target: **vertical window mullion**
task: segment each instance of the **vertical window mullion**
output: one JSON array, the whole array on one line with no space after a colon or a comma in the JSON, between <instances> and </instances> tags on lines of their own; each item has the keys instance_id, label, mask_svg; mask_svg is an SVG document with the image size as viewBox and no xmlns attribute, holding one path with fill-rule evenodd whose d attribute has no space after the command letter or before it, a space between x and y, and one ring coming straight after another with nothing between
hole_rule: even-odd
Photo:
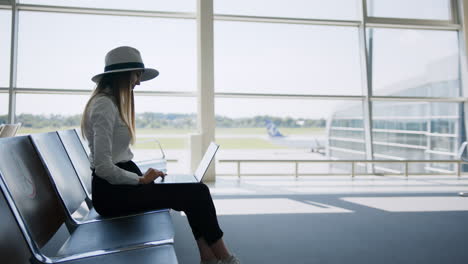
<instances>
[{"instance_id":1,"label":"vertical window mullion","mask_svg":"<svg viewBox=\"0 0 468 264\"><path fill-rule=\"evenodd\" d=\"M367 10L367 0L362 0L362 6L361 20L362 22L359 28L360 54L361 61L362 89L364 97L363 106L364 130L365 143L366 151L366 157L369 161L373 159L372 132L372 108L371 104L372 88L372 78L370 75L372 71L372 62L368 59L372 57L368 55L367 48L367 34L366 30ZM373 166L370 162L367 166L370 173L374 172Z\"/></svg>"},{"instance_id":2,"label":"vertical window mullion","mask_svg":"<svg viewBox=\"0 0 468 264\"><path fill-rule=\"evenodd\" d=\"M16 1L12 1L12 11L11 34L10 60L9 98L8 117L8 123L15 123L16 101L16 96L17 64L18 37L18 29L19 13Z\"/></svg>"}]
</instances>

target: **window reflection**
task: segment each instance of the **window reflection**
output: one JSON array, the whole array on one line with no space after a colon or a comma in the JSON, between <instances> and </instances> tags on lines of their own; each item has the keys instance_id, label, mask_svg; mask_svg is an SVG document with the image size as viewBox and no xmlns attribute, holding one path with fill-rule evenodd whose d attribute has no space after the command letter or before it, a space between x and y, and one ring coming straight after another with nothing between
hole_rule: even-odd
<instances>
[{"instance_id":1,"label":"window reflection","mask_svg":"<svg viewBox=\"0 0 468 264\"><path fill-rule=\"evenodd\" d=\"M373 95L403 96L442 97L458 97L460 93L459 61L457 32L447 31L417 30L391 29L372 29L368 30L368 52L372 67Z\"/></svg>"},{"instance_id":2,"label":"window reflection","mask_svg":"<svg viewBox=\"0 0 468 264\"><path fill-rule=\"evenodd\" d=\"M463 121L459 113L462 105L458 103L404 102L373 102L372 105L374 115L373 120L373 136L374 158L395 160L402 159L416 159L427 160L434 159L451 160L456 158L458 147L465 139L462 127ZM442 168L452 172L456 169L454 164L426 164L423 163L411 165L411 171L418 173L429 173L438 168ZM392 164L380 164L379 170L384 171L403 173L402 164Z\"/></svg>"}]
</instances>

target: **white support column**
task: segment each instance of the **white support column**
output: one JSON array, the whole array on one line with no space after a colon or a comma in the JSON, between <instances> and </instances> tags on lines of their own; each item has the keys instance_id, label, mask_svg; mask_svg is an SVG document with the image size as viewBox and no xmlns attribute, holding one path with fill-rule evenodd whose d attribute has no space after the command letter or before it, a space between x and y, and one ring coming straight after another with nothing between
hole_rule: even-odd
<instances>
[{"instance_id":1,"label":"white support column","mask_svg":"<svg viewBox=\"0 0 468 264\"><path fill-rule=\"evenodd\" d=\"M455 2L459 4L452 7L458 9L458 13L452 13L457 15L456 19L457 19L461 26L461 30L459 32L459 41L460 63L460 73L461 83L462 95L466 100L468 96L468 79L467 54L468 46L467 42L468 38L468 33L467 29L468 25L468 0L459 0ZM464 118L465 130L468 134L468 104L466 101L464 104Z\"/></svg>"},{"instance_id":2,"label":"white support column","mask_svg":"<svg viewBox=\"0 0 468 264\"><path fill-rule=\"evenodd\" d=\"M363 118L366 152L366 160L373 160L372 129L372 105L370 98L372 95L372 58L373 52L372 41L372 34L370 37L369 48L367 45L367 34L366 30L367 12L367 0L362 0L362 14L361 19L362 23L359 28L359 43L360 55L361 69L362 91L365 98L363 104ZM374 173L374 163L368 163L366 167L367 167L368 173Z\"/></svg>"},{"instance_id":3,"label":"white support column","mask_svg":"<svg viewBox=\"0 0 468 264\"><path fill-rule=\"evenodd\" d=\"M201 136L200 141L201 150L192 150L192 161L198 162L210 143L215 140L215 124L214 101L214 43L213 20L213 0L197 0L197 39L198 83L197 87L198 91L197 99L198 109L198 130ZM213 162L203 181L215 181L215 164ZM194 153L201 151L201 153Z\"/></svg>"},{"instance_id":4,"label":"white support column","mask_svg":"<svg viewBox=\"0 0 468 264\"><path fill-rule=\"evenodd\" d=\"M18 15L17 0L12 1L11 38L10 59L10 71L9 92L9 96L8 119L8 123L15 123L16 101L16 94L15 87L16 89L17 69L17 61L18 39Z\"/></svg>"},{"instance_id":5,"label":"white support column","mask_svg":"<svg viewBox=\"0 0 468 264\"><path fill-rule=\"evenodd\" d=\"M468 43L468 0L453 0L452 2L453 6L452 9L457 8L459 12L452 12L453 16L457 16L456 18L461 25L461 29L459 32L459 36L460 64L460 73L461 83L462 95L466 100L468 96L468 63L467 59ZM465 100L463 111L464 111L464 119L465 133L468 134L468 104ZM468 196L468 192L459 192L458 194L464 197ZM463 164L459 163L458 167L459 175L462 170L462 165Z\"/></svg>"}]
</instances>

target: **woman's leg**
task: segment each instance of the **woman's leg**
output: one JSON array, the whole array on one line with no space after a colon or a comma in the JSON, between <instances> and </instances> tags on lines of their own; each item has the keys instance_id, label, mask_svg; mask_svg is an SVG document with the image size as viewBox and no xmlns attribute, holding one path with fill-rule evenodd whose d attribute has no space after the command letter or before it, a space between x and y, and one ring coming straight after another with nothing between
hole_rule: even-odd
<instances>
[{"instance_id":1,"label":"woman's leg","mask_svg":"<svg viewBox=\"0 0 468 264\"><path fill-rule=\"evenodd\" d=\"M202 260L224 259L230 255L222 239L223 233L219 227L217 220L216 210L208 187L202 183L172 184L153 184L134 186L121 186L111 185L104 181L105 188L111 192L106 193L105 197L113 201L112 196L118 200L113 202L106 201L107 206L114 204L119 206L112 211L106 210L115 214L126 214L141 211L146 211L165 208L171 208L176 210L185 212L198 246ZM140 175L142 174L138 167L132 161L118 164L117 165L123 169L134 172Z\"/></svg>"},{"instance_id":2,"label":"woman's leg","mask_svg":"<svg viewBox=\"0 0 468 264\"><path fill-rule=\"evenodd\" d=\"M212 261L217 259L217 256L215 255L210 247L207 243L203 238L198 238L200 239L196 240L200 255L201 260L204 261Z\"/></svg>"},{"instance_id":3,"label":"woman's leg","mask_svg":"<svg viewBox=\"0 0 468 264\"><path fill-rule=\"evenodd\" d=\"M205 184L199 183L189 183L187 184L155 184L145 186L143 191L138 195L148 194L152 197L142 197L138 200L144 201L144 206L148 205L148 201L153 200L151 206L161 206L173 209L179 211L184 211L186 215L196 241L200 254L201 261L208 261L218 259L227 259L230 255L222 238L223 233L219 227L215 207L209 189Z\"/></svg>"},{"instance_id":4,"label":"woman's leg","mask_svg":"<svg viewBox=\"0 0 468 264\"><path fill-rule=\"evenodd\" d=\"M217 259L226 259L230 257L231 255L228 250L222 238L221 238L210 246L211 249Z\"/></svg>"},{"instance_id":5,"label":"woman's leg","mask_svg":"<svg viewBox=\"0 0 468 264\"><path fill-rule=\"evenodd\" d=\"M208 187L202 183L185 183L181 184L154 184L140 185L131 192L124 196L120 196L121 201L117 202L122 210L133 210L137 212L147 211L166 208L170 208L179 211L184 211L186 215L196 241L202 237L206 241L208 245L211 245L220 239L223 235L223 233L219 226L217 219L216 210Z\"/></svg>"}]
</instances>

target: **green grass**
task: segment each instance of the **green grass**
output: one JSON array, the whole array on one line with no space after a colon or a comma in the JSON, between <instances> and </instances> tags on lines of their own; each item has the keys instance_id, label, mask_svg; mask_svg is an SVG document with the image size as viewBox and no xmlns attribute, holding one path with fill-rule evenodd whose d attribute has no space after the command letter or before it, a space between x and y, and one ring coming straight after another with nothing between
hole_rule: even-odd
<instances>
[{"instance_id":1,"label":"green grass","mask_svg":"<svg viewBox=\"0 0 468 264\"><path fill-rule=\"evenodd\" d=\"M188 148L188 139L184 138L159 138L158 141L160 142L163 149L181 149ZM136 144L131 148L138 149L157 149L159 148L155 142L142 142L137 139L137 140Z\"/></svg>"},{"instance_id":2,"label":"green grass","mask_svg":"<svg viewBox=\"0 0 468 264\"><path fill-rule=\"evenodd\" d=\"M156 134L155 138L159 141L164 149L183 149L189 147L189 134L196 132L192 130L176 129L137 129L137 135L143 136L150 134ZM221 145L223 149L280 149L285 147L276 145L264 139L251 137L253 138L217 138L216 142ZM216 135L266 135L266 128L223 128L216 130ZM324 129L318 128L282 128L281 132L286 135L319 135L325 133ZM18 133L23 134L43 133L52 131L69 129L74 127L56 128L43 128L39 129L35 128L26 128L22 127ZM158 147L155 142L141 142L144 139L140 138L140 142L136 143L132 148L137 149L154 149ZM185 137L163 137L157 138L158 133L160 135L188 135Z\"/></svg>"},{"instance_id":3,"label":"green grass","mask_svg":"<svg viewBox=\"0 0 468 264\"><path fill-rule=\"evenodd\" d=\"M285 147L273 144L266 140L255 138L218 138L220 139L216 139L216 143L220 144L221 148L224 149L284 149Z\"/></svg>"},{"instance_id":4,"label":"green grass","mask_svg":"<svg viewBox=\"0 0 468 264\"><path fill-rule=\"evenodd\" d=\"M144 128L142 129L137 129L137 134L142 135L149 134L172 135L180 135L196 133L196 130L182 129L167 129L169 128L155 129ZM217 128L215 133L220 135L229 134L255 134L262 135L266 133L266 128ZM280 130L283 134L290 135L288 134L301 135L308 135L321 134L325 132L325 128L280 128ZM33 128L21 127L18 133L24 134L39 133L70 129L75 127L62 127L58 128L54 127L37 128Z\"/></svg>"},{"instance_id":5,"label":"green grass","mask_svg":"<svg viewBox=\"0 0 468 264\"><path fill-rule=\"evenodd\" d=\"M216 128L216 135L235 134L243 135L246 134L255 134L262 135L267 133L266 128ZM164 128L160 129L150 129L147 128L143 129L137 129L137 134L143 135L148 134L173 135L179 135L196 133L196 130L182 129L168 129ZM280 128L281 132L286 135L314 135L323 134L326 130L323 128Z\"/></svg>"},{"instance_id":6,"label":"green grass","mask_svg":"<svg viewBox=\"0 0 468 264\"><path fill-rule=\"evenodd\" d=\"M267 132L266 128L217 128L215 133L220 135L227 134L255 134L262 135L267 133ZM295 135L315 135L324 133L325 129L323 128L279 128L282 133L286 135L294 134Z\"/></svg>"},{"instance_id":7,"label":"green grass","mask_svg":"<svg viewBox=\"0 0 468 264\"><path fill-rule=\"evenodd\" d=\"M144 128L138 128L140 129L136 129L136 133L140 135L151 134L169 135L173 135L176 134L176 135L196 133L196 131L187 129L180 129L162 128L158 129Z\"/></svg>"},{"instance_id":8,"label":"green grass","mask_svg":"<svg viewBox=\"0 0 468 264\"><path fill-rule=\"evenodd\" d=\"M256 138L216 138L216 143L220 144L223 149L280 149L285 147L279 146L271 143L267 140ZM157 140L161 143L163 149L181 149L188 148L188 139L184 138L161 138ZM142 142L138 142L131 148L136 149L157 149L158 147L156 143L152 142Z\"/></svg>"}]
</instances>

